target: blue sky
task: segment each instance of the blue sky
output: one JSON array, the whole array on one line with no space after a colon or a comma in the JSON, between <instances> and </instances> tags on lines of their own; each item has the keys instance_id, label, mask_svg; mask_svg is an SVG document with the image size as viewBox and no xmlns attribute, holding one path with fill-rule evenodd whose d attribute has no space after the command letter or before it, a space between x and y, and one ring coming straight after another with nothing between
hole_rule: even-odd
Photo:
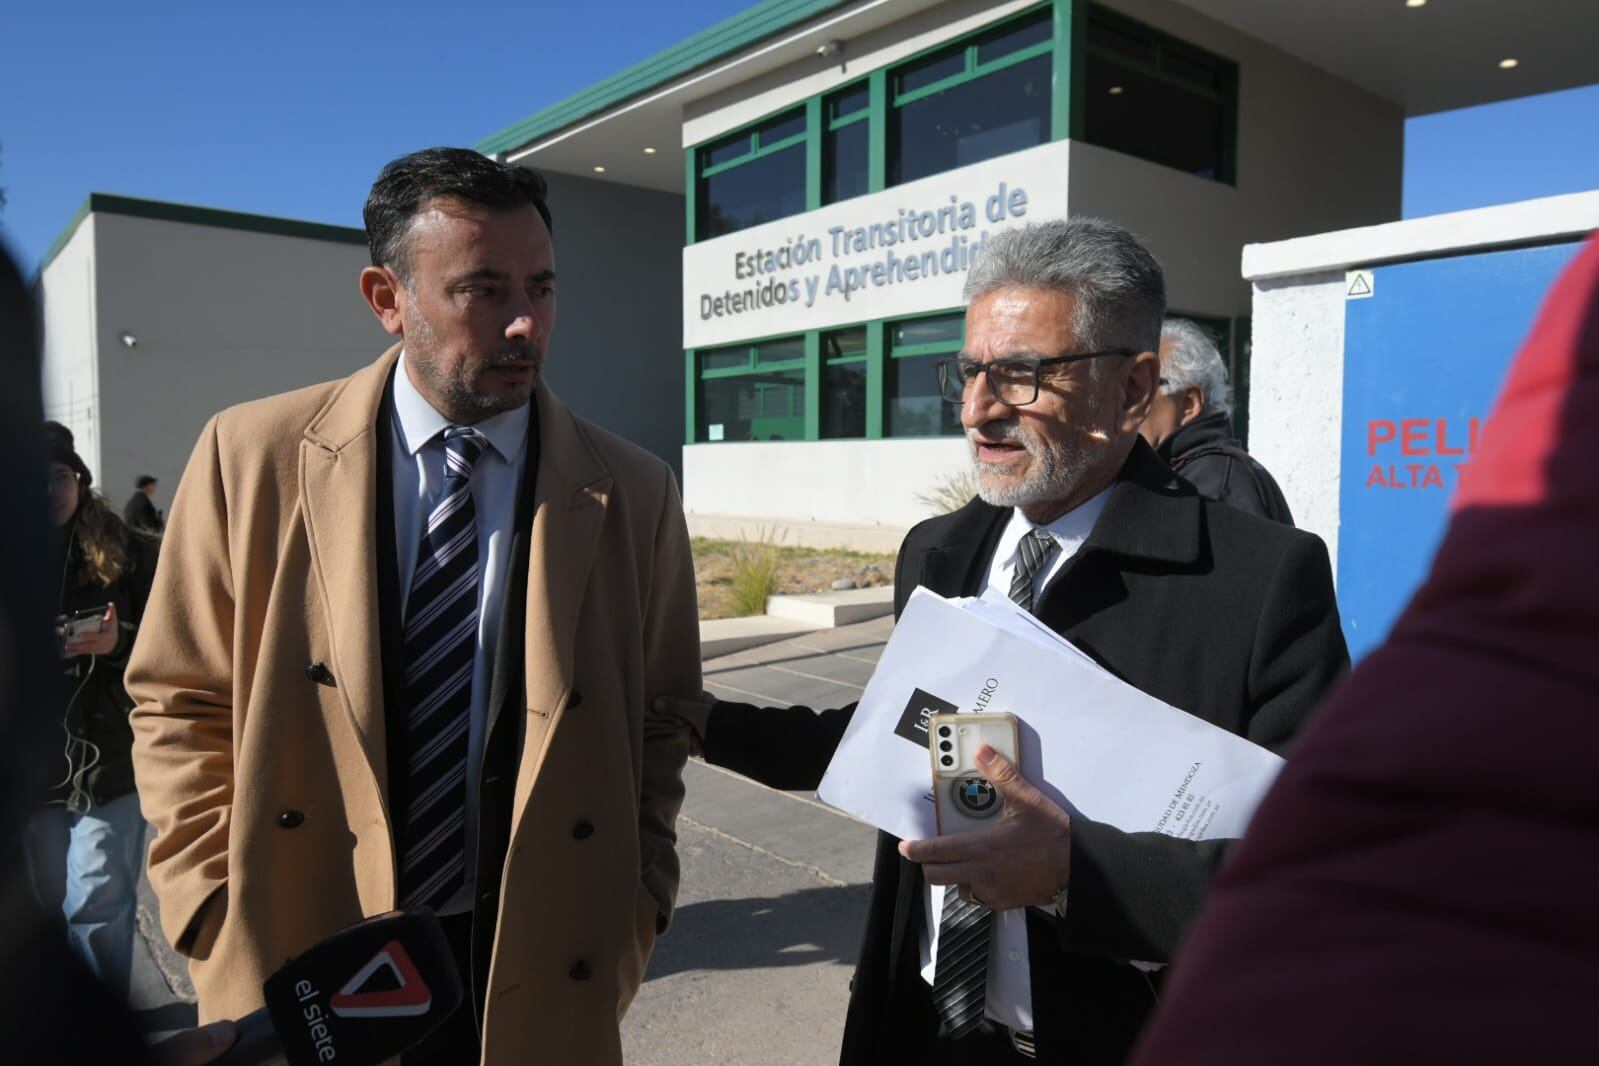
<instances>
[{"instance_id":1,"label":"blue sky","mask_svg":"<svg viewBox=\"0 0 1599 1066\"><path fill-rule=\"evenodd\" d=\"M135 5L96 1L13 4L0 48L0 182L9 200L0 218L0 232L31 270L91 190L353 225L371 180L384 160L421 145L468 144L748 6L754 0L606 0L601 20L597 3L477 0L453 13L409 0L374 5L286 0L260 5L179 2ZM1404 200L1407 217L1599 186L1598 86L1413 120L1408 124Z\"/></svg>"}]
</instances>

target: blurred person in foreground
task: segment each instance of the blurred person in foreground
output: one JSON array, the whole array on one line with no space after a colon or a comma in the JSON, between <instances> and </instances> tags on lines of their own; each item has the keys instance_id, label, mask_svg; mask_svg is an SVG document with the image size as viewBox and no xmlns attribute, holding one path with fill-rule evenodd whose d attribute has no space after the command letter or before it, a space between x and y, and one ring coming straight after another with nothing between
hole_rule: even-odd
<instances>
[{"instance_id":1,"label":"blurred person in foreground","mask_svg":"<svg viewBox=\"0 0 1599 1066\"><path fill-rule=\"evenodd\" d=\"M1138 432L1175 471L1207 497L1284 524L1293 525L1292 515L1282 492L1268 471L1242 448L1233 433L1231 399L1227 368L1213 342L1193 321L1171 317L1163 324L1160 348L1160 388Z\"/></svg>"},{"instance_id":2,"label":"blurred person in foreground","mask_svg":"<svg viewBox=\"0 0 1599 1066\"><path fill-rule=\"evenodd\" d=\"M0 528L0 554L18 564L0 567L0 914L0 1047L17 1054L47 1042L46 1060L62 1064L137 1064L148 1061L157 1066L199 1066L212 1061L234 1042L233 1024L224 1022L178 1034L150 1051L148 1060L127 1009L92 974L59 933L59 911L47 916L38 908L26 860L23 828L57 767L54 756L60 751L61 719L54 711L68 694L62 690L58 640L52 637L51 608L59 588L47 565L52 535L47 526L45 496L40 493L37 506L16 505ZM9 484L29 484L48 466L50 450L40 425L37 311L11 258L0 243L0 470Z\"/></svg>"},{"instance_id":3,"label":"blurred person in foreground","mask_svg":"<svg viewBox=\"0 0 1599 1066\"><path fill-rule=\"evenodd\" d=\"M679 721L648 712L652 697L700 690L697 608L686 528L671 470L657 458L572 414L541 379L556 319L556 261L545 184L537 174L463 149L432 148L393 160L377 177L364 209L372 259L359 288L383 328L401 341L351 377L227 409L205 426L172 505L150 615L129 668L140 792L155 832L150 872L170 939L190 960L202 1020L240 1016L262 1005L262 981L288 958L360 919L392 910L430 908L441 916L469 998L406 1063L621 1063L619 1024L675 902L679 870L674 835L689 737Z\"/></svg>"},{"instance_id":4,"label":"blurred person in foreground","mask_svg":"<svg viewBox=\"0 0 1599 1066\"><path fill-rule=\"evenodd\" d=\"M144 855L145 826L134 789L129 720L130 702L123 684L123 672L148 595L157 559L154 540L128 529L93 486L92 473L74 449L73 434L56 422L44 424L48 446L48 518L53 531L49 571L56 584L57 633L64 677L48 804L28 824L29 868L41 903L62 913L71 944L112 993L126 1001L136 932L136 896ZM89 627L87 632L69 633L63 629L79 611L93 615L74 624Z\"/></svg>"},{"instance_id":5,"label":"blurred person in foreground","mask_svg":"<svg viewBox=\"0 0 1599 1066\"><path fill-rule=\"evenodd\" d=\"M1580 1063L1599 1056L1599 920L1594 915L1599 863L1599 578L1591 562L1599 534L1599 483L1591 466L1599 441L1599 238L1592 238L1555 286L1511 371L1452 505L1452 517L1430 573L1384 643L1360 664L1304 737L1222 875L1176 966L1165 1002L1136 1058L1138 1066L1384 1063Z\"/></svg>"},{"instance_id":6,"label":"blurred person in foreground","mask_svg":"<svg viewBox=\"0 0 1599 1066\"><path fill-rule=\"evenodd\" d=\"M919 584L945 596L1005 594L1111 672L1158 698L1272 750L1282 750L1347 666L1326 550L1318 538L1210 501L1173 473L1137 434L1156 392L1165 280L1155 259L1127 231L1099 220L1076 218L1013 228L994 237L968 276L965 349L941 368L940 391L960 408L981 495L957 512L922 522L907 535L896 563L896 613ZM991 828L918 842L880 836L868 917L843 1038L842 1059L846 1064L1068 1062L1081 1066L1122 1062L1158 996L1164 965L1204 898L1209 878L1228 843L1128 832L1062 810L984 748L978 762L1006 800ZM758 708L705 700L670 704L697 725L707 760L783 789L815 789L856 709Z\"/></svg>"}]
</instances>

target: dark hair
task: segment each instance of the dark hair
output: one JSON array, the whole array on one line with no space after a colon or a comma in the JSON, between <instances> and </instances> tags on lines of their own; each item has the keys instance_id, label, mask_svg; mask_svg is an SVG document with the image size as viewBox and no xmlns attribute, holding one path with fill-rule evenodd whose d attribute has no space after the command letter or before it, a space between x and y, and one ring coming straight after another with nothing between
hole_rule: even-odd
<instances>
[{"instance_id":1,"label":"dark hair","mask_svg":"<svg viewBox=\"0 0 1599 1066\"><path fill-rule=\"evenodd\" d=\"M159 480L155 477L147 474L137 478L136 483L136 488L142 489L150 485L157 484Z\"/></svg>"},{"instance_id":2,"label":"dark hair","mask_svg":"<svg viewBox=\"0 0 1599 1066\"><path fill-rule=\"evenodd\" d=\"M469 149L437 147L406 154L386 164L374 183L364 206L364 220L373 265L389 267L406 280L409 272L405 244L411 220L433 200L442 196L496 209L509 209L531 203L553 234L553 224L547 201L547 185L542 176L532 169L501 163Z\"/></svg>"}]
</instances>

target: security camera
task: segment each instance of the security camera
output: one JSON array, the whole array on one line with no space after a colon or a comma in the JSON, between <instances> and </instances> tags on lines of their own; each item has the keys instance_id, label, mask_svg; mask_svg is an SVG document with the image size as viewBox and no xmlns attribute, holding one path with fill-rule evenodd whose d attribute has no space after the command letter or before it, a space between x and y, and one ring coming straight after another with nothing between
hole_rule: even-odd
<instances>
[{"instance_id":1,"label":"security camera","mask_svg":"<svg viewBox=\"0 0 1599 1066\"><path fill-rule=\"evenodd\" d=\"M128 349L136 348L139 342L136 336L131 331L123 331L119 337L120 342Z\"/></svg>"},{"instance_id":2,"label":"security camera","mask_svg":"<svg viewBox=\"0 0 1599 1066\"><path fill-rule=\"evenodd\" d=\"M826 60L833 60L842 56L845 47L844 42L838 39L829 39L817 47L816 54Z\"/></svg>"}]
</instances>

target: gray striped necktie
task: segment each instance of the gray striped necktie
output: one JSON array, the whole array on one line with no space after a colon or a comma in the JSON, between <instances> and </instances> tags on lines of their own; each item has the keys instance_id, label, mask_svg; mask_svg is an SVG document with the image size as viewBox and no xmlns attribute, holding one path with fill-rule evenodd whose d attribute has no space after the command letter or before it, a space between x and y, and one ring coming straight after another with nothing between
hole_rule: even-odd
<instances>
[{"instance_id":1,"label":"gray striped necktie","mask_svg":"<svg viewBox=\"0 0 1599 1066\"><path fill-rule=\"evenodd\" d=\"M400 836L400 896L403 907L440 907L460 889L465 879L465 791L473 673L477 641L479 580L477 527L470 485L472 471L484 448L486 440L474 430L456 427L444 433L445 469L441 495L428 514L407 602L404 637L406 716L409 800Z\"/></svg>"},{"instance_id":2,"label":"gray striped necktie","mask_svg":"<svg viewBox=\"0 0 1599 1066\"><path fill-rule=\"evenodd\" d=\"M945 893L940 922L932 999L941 1022L939 1036L960 1039L981 1025L985 1016L987 966L993 913L987 907L962 900L957 891L950 887ZM1054 538L1031 529L1020 541L1009 597L1029 613L1034 608L1034 578L1060 548Z\"/></svg>"}]
</instances>

